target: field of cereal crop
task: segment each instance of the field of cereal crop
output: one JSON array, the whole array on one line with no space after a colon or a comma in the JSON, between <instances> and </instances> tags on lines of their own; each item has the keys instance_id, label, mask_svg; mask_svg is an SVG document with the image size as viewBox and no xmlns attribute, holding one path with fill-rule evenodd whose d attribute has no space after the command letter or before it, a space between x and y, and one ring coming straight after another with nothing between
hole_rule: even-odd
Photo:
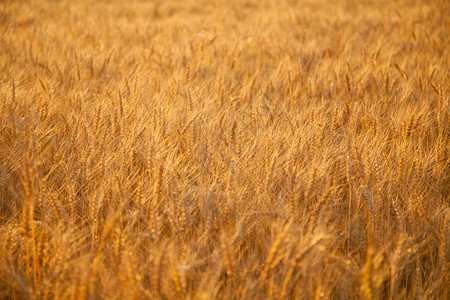
<instances>
[{"instance_id":1,"label":"field of cereal crop","mask_svg":"<svg viewBox=\"0 0 450 300\"><path fill-rule=\"evenodd\" d=\"M9 1L0 1L0 299L446 299L449 294L450 242L450 140L449 79L450 1L251 0L181 1L37 0Z\"/></svg>"}]
</instances>

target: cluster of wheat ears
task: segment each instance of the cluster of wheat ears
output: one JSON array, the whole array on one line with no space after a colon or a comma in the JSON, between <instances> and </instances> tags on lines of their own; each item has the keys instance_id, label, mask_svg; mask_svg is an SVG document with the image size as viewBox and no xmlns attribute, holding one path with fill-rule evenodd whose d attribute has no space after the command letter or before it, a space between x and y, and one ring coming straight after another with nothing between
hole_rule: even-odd
<instances>
[{"instance_id":1,"label":"cluster of wheat ears","mask_svg":"<svg viewBox=\"0 0 450 300\"><path fill-rule=\"evenodd\" d=\"M105 1L46 1L0 1L0 299L358 299L362 298L445 299L449 294L450 241L449 58L450 1L268 1Z\"/></svg>"}]
</instances>

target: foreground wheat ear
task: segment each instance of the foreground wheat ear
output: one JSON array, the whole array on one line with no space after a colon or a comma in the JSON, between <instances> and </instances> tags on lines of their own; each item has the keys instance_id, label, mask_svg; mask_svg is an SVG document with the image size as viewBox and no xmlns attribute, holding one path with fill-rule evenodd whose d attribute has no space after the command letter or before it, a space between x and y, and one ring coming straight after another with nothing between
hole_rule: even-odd
<instances>
[{"instance_id":1,"label":"foreground wheat ear","mask_svg":"<svg viewBox=\"0 0 450 300\"><path fill-rule=\"evenodd\" d=\"M448 1L399 0L394 2L302 1L149 1L5 1L0 2L0 246L0 299L447 299L449 294L450 220L449 100Z\"/></svg>"}]
</instances>

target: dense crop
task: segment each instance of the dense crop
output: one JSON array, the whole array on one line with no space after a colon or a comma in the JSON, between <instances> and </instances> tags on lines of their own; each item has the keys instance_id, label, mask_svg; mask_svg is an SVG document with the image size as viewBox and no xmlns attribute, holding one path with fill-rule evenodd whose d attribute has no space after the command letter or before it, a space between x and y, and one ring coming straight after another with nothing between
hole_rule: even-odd
<instances>
[{"instance_id":1,"label":"dense crop","mask_svg":"<svg viewBox=\"0 0 450 300\"><path fill-rule=\"evenodd\" d=\"M0 299L102 299L274 299L445 298L449 293L450 242L449 73L450 5L448 1L240 1L90 1L0 1Z\"/></svg>"}]
</instances>

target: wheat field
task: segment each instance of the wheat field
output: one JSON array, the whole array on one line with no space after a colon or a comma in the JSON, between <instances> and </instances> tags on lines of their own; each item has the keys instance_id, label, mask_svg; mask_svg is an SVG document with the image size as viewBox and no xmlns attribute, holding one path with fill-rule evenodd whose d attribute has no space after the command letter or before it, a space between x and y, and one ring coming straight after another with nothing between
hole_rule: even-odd
<instances>
[{"instance_id":1,"label":"wheat field","mask_svg":"<svg viewBox=\"0 0 450 300\"><path fill-rule=\"evenodd\" d=\"M0 3L0 299L448 299L450 258L449 57L450 1L257 0L177 1L9 0Z\"/></svg>"}]
</instances>

